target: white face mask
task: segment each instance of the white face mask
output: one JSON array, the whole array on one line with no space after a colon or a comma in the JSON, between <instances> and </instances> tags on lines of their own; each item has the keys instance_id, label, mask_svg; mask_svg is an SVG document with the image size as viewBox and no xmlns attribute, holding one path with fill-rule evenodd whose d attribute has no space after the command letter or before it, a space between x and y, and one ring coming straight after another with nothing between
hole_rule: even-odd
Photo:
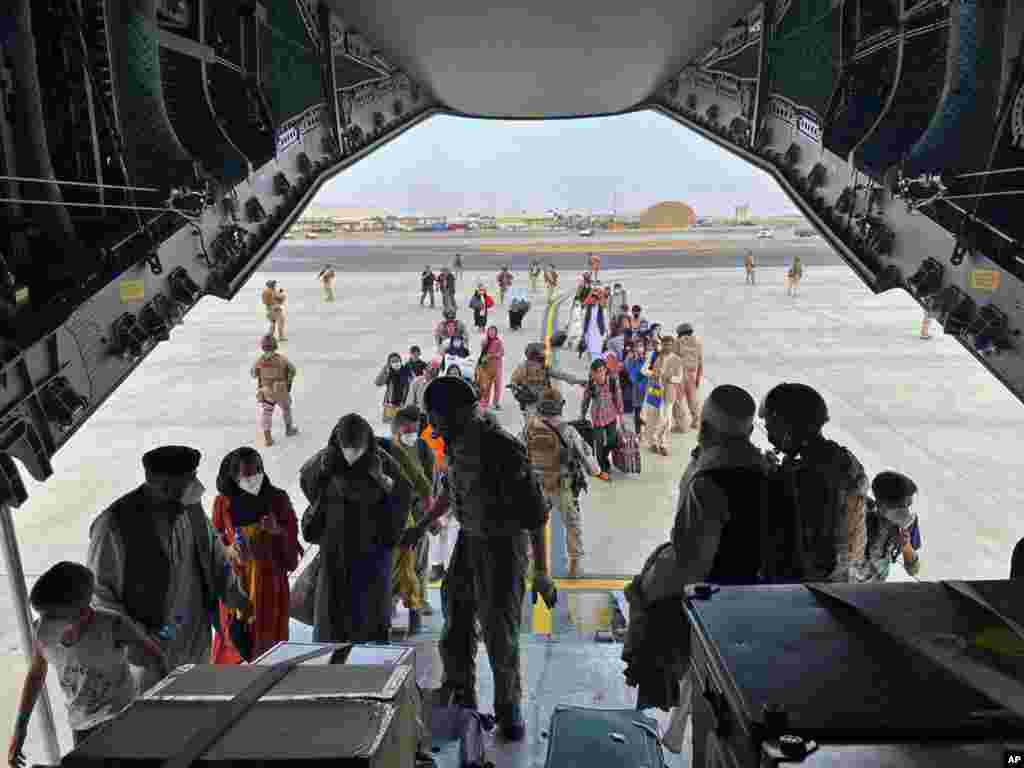
<instances>
[{"instance_id":1,"label":"white face mask","mask_svg":"<svg viewBox=\"0 0 1024 768\"><path fill-rule=\"evenodd\" d=\"M401 363L399 362L391 362L390 366L392 370L399 370L401 367Z\"/></svg>"},{"instance_id":2,"label":"white face mask","mask_svg":"<svg viewBox=\"0 0 1024 768\"><path fill-rule=\"evenodd\" d=\"M416 433L401 433L399 437L400 442L407 447L413 447L416 445L419 438Z\"/></svg>"},{"instance_id":3,"label":"white face mask","mask_svg":"<svg viewBox=\"0 0 1024 768\"><path fill-rule=\"evenodd\" d=\"M205 491L205 487L200 481L196 480L188 487L181 499L182 505L189 506L201 503Z\"/></svg>"},{"instance_id":4,"label":"white face mask","mask_svg":"<svg viewBox=\"0 0 1024 768\"><path fill-rule=\"evenodd\" d=\"M252 476L238 478L237 482L239 486L243 491L252 495L257 495L261 490L264 479L264 474L260 473Z\"/></svg>"},{"instance_id":5,"label":"white face mask","mask_svg":"<svg viewBox=\"0 0 1024 768\"><path fill-rule=\"evenodd\" d=\"M361 447L356 448L342 447L342 453L349 467L353 465L365 454L365 449Z\"/></svg>"}]
</instances>

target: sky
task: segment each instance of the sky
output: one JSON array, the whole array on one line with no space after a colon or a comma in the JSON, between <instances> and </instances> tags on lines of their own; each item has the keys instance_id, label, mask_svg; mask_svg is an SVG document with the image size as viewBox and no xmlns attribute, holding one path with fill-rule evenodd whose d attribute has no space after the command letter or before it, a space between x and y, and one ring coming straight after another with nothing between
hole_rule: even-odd
<instances>
[{"instance_id":1,"label":"sky","mask_svg":"<svg viewBox=\"0 0 1024 768\"><path fill-rule=\"evenodd\" d=\"M659 201L678 200L688 203L699 216L732 216L737 205L750 204L752 216L796 215L797 210L771 177L673 121L653 111L612 117L540 121L505 121L436 116L416 126L328 182L312 204L318 206L381 208L394 215L455 215L473 212L495 215L542 214L549 209L581 213L640 212Z\"/></svg>"}]
</instances>

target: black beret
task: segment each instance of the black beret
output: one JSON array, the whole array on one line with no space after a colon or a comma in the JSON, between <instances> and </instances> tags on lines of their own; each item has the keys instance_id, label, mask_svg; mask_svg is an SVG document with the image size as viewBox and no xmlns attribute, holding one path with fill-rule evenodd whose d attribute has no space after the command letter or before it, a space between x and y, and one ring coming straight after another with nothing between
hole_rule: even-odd
<instances>
[{"instance_id":1,"label":"black beret","mask_svg":"<svg viewBox=\"0 0 1024 768\"><path fill-rule=\"evenodd\" d=\"M146 471L156 474L175 476L189 475L197 470L201 457L201 453L193 448L172 445L159 447L144 454L142 461Z\"/></svg>"},{"instance_id":2,"label":"black beret","mask_svg":"<svg viewBox=\"0 0 1024 768\"><path fill-rule=\"evenodd\" d=\"M881 499L895 501L906 499L917 493L917 486L910 478L900 473L892 471L885 471L877 474L872 483L872 491L876 499Z\"/></svg>"}]
</instances>

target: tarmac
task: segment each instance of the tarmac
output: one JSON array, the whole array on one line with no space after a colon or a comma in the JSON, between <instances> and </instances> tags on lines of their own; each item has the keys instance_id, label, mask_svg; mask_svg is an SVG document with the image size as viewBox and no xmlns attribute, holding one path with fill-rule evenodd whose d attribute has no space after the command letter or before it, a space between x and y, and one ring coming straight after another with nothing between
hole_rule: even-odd
<instances>
[{"instance_id":1,"label":"tarmac","mask_svg":"<svg viewBox=\"0 0 1024 768\"><path fill-rule=\"evenodd\" d=\"M1012 549L1024 530L1017 518L1024 494L1014 481L1024 449L1024 407L934 323L932 341L919 340L920 308L902 291L875 296L821 243L800 246L806 268L798 297L786 297L781 266L760 266L756 286L747 286L735 259L726 266L658 267L655 254L646 268L605 269L604 280L621 282L650 319L671 328L683 320L693 323L706 348L704 396L718 383L744 385L758 400L779 381L802 381L820 389L832 416L825 433L851 449L872 475L887 468L902 471L916 480L923 541L921 580L1006 578ZM110 503L142 482L141 454L160 443L186 443L203 451L200 473L211 506L220 458L240 445L253 445L264 455L269 479L289 492L300 516L306 505L297 481L300 464L325 444L332 426L346 412L360 412L380 430L381 391L371 383L389 353L417 344L430 356L432 330L440 310L420 307L415 259L387 271L402 258L388 244L354 263L342 245L331 248L331 259L339 270L338 302L325 304L314 272L278 269L281 260L295 245L282 246L272 261L275 270L258 273L231 304L207 297L54 458L54 475L44 486L25 476L30 499L14 514L28 585L55 561L85 559L90 521ZM643 475L594 484L584 501L585 571L604 580L563 585L564 601L554 617L526 606L531 633L524 646L524 670L530 682L530 743L498 760L498 765L529 765L542 750L541 735L553 705L565 700L599 706L632 706L636 691L623 685L618 645L594 644L595 633L609 620L609 596L639 570L648 554L669 536L679 480L695 441L692 434L674 435L669 459L645 452ZM258 293L272 274L289 292L289 341L281 346L300 371L294 391L298 437L285 439L279 417L275 421L276 446L266 450L259 442L254 386L248 374L266 326ZM0 596L1 722L13 723L25 667L7 589ZM497 308L491 316L506 340L505 378L541 332L543 301L538 294L521 333L507 333L507 316ZM64 750L72 746L59 687L52 673L48 682ZM479 279L494 287L494 272L472 261L460 289L460 305L466 305L468 288ZM29 762L45 762L35 715L28 746ZM499 418L517 433L522 418L509 395ZM793 251L776 243L757 252L762 265ZM422 642L433 653L441 612L437 611ZM563 271L563 286L570 291L584 259L574 255L572 272ZM585 363L564 352L560 364L581 375ZM567 415L578 413L579 389L569 386ZM481 685L488 685L490 670L481 656ZM896 565L892 580L909 579ZM529 284L521 272L513 285Z\"/></svg>"}]
</instances>

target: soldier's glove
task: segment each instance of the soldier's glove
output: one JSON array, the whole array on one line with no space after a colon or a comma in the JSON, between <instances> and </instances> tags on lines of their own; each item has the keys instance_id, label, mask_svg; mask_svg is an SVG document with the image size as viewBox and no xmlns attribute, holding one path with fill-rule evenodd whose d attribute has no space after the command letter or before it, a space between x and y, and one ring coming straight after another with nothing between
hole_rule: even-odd
<instances>
[{"instance_id":1,"label":"soldier's glove","mask_svg":"<svg viewBox=\"0 0 1024 768\"><path fill-rule=\"evenodd\" d=\"M551 578L545 573L535 573L533 577L533 582L532 603L536 604L538 596L540 596L549 610L554 608L557 602L557 590Z\"/></svg>"}]
</instances>

